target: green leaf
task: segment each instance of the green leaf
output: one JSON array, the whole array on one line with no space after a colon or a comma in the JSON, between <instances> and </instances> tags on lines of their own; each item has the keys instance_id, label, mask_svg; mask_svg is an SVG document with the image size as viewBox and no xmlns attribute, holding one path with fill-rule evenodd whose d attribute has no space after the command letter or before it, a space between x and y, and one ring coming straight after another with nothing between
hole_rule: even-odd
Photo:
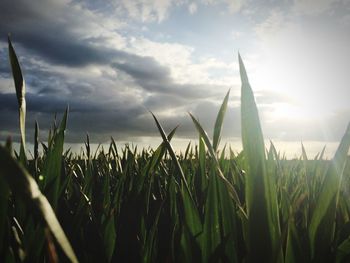
<instances>
[{"instance_id":1,"label":"green leaf","mask_svg":"<svg viewBox=\"0 0 350 263\"><path fill-rule=\"evenodd\" d=\"M52 208L44 195L40 191L35 181L29 173L24 169L22 165L14 160L8 151L0 145L0 168L0 175L6 180L14 194L22 198L22 200L39 212L58 243L70 261L74 263L78 261L71 246L58 221Z\"/></svg>"},{"instance_id":2,"label":"green leaf","mask_svg":"<svg viewBox=\"0 0 350 263\"><path fill-rule=\"evenodd\" d=\"M219 143L220 143L222 126L223 126L223 122L227 107L230 91L231 90L229 90L226 95L221 106L216 119L214 128L213 139L213 145L214 151L217 151Z\"/></svg>"},{"instance_id":3,"label":"green leaf","mask_svg":"<svg viewBox=\"0 0 350 263\"><path fill-rule=\"evenodd\" d=\"M151 165L149 170L147 173L152 170L159 164L165 153L166 148L166 144L163 142L159 145L154 154L155 157L158 157L151 160ZM169 144L174 135L178 127L177 125L168 135L167 138L169 142Z\"/></svg>"},{"instance_id":4,"label":"green leaf","mask_svg":"<svg viewBox=\"0 0 350 263\"><path fill-rule=\"evenodd\" d=\"M197 237L202 230L202 224L200 219L199 212L193 200L186 190L183 190L183 188L180 188L180 191L182 203L184 211L184 217L182 218L184 223L188 228L188 229L193 237Z\"/></svg>"},{"instance_id":5,"label":"green leaf","mask_svg":"<svg viewBox=\"0 0 350 263\"><path fill-rule=\"evenodd\" d=\"M173 149L162 127L153 113L151 113L155 121L159 131L161 135L169 153L182 179L182 181L185 186L185 192L181 187L180 191L183 203L185 221L192 235L195 236L201 231L201 226L199 214L190 190L186 180L185 176Z\"/></svg>"},{"instance_id":6,"label":"green leaf","mask_svg":"<svg viewBox=\"0 0 350 263\"><path fill-rule=\"evenodd\" d=\"M157 242L158 224L160 215L162 211L163 203L162 203L159 209L152 225L149 231L146 232L146 237L144 240L142 251L142 262L146 263L151 262L155 262L156 257L157 245L156 247Z\"/></svg>"},{"instance_id":7,"label":"green leaf","mask_svg":"<svg viewBox=\"0 0 350 263\"><path fill-rule=\"evenodd\" d=\"M202 262L201 258L200 249L199 245L196 239L186 226L187 225L183 225L180 230L180 245L176 252L175 262Z\"/></svg>"},{"instance_id":8,"label":"green leaf","mask_svg":"<svg viewBox=\"0 0 350 263\"><path fill-rule=\"evenodd\" d=\"M20 65L16 54L10 39L10 36L8 36L8 40L9 58L13 77L15 86L19 110L19 121L21 137L20 154L20 159L23 165L26 163L26 156L25 151L26 147L25 132L26 107L25 92L25 82L22 73Z\"/></svg>"},{"instance_id":9,"label":"green leaf","mask_svg":"<svg viewBox=\"0 0 350 263\"><path fill-rule=\"evenodd\" d=\"M191 117L194 124L201 137L202 137L207 147L216 167L218 172L218 176L224 181L231 196L235 201L237 205L241 208L241 203L238 196L237 192L231 184L223 174L220 168L219 163L216 156L215 151L213 147L210 142L209 138L207 134L198 121L191 113L189 113L190 117Z\"/></svg>"},{"instance_id":10,"label":"green leaf","mask_svg":"<svg viewBox=\"0 0 350 263\"><path fill-rule=\"evenodd\" d=\"M159 131L162 137L164 143L179 173L180 174L184 184L187 192L191 199L193 200L192 195L182 169L178 161L175 153L164 131L162 127L153 113L151 112L152 115L155 121Z\"/></svg>"},{"instance_id":11,"label":"green leaf","mask_svg":"<svg viewBox=\"0 0 350 263\"><path fill-rule=\"evenodd\" d=\"M205 215L203 227L202 240L203 244L202 255L202 262L208 262L211 256L219 245L221 241L221 237L220 230L221 226L220 222L218 193L217 190L217 185L215 171L215 167L210 170L210 176L208 188L207 197L205 205Z\"/></svg>"},{"instance_id":12,"label":"green leaf","mask_svg":"<svg viewBox=\"0 0 350 263\"><path fill-rule=\"evenodd\" d=\"M50 185L53 187L48 193L49 200L54 208L55 209L57 205L60 185L62 158L65 131L68 114L68 106L61 121L59 130L54 132L52 139L53 143L49 144L48 153L47 151L46 159L44 164L43 173L44 178L46 187Z\"/></svg>"},{"instance_id":13,"label":"green leaf","mask_svg":"<svg viewBox=\"0 0 350 263\"><path fill-rule=\"evenodd\" d=\"M0 212L1 210L0 217L0 254L4 254L3 247L5 239L5 235L7 226L6 222L8 217L7 213L9 204L8 206L9 200L8 202L9 194L9 189L7 184L4 179L5 178L0 177Z\"/></svg>"},{"instance_id":14,"label":"green leaf","mask_svg":"<svg viewBox=\"0 0 350 263\"><path fill-rule=\"evenodd\" d=\"M337 208L340 187L350 145L350 124L349 124L332 161L326 173L319 195L317 199L316 206L312 215L309 230L309 235L311 252L311 256L317 260L327 260L325 256L329 251L330 245L332 242L334 236L336 208Z\"/></svg>"},{"instance_id":15,"label":"green leaf","mask_svg":"<svg viewBox=\"0 0 350 263\"><path fill-rule=\"evenodd\" d=\"M304 161L308 161L308 159L305 148L304 147L303 143L301 144L302 148L302 157Z\"/></svg>"},{"instance_id":16,"label":"green leaf","mask_svg":"<svg viewBox=\"0 0 350 263\"><path fill-rule=\"evenodd\" d=\"M112 214L105 220L104 224L103 239L106 256L108 262L112 262L111 261L115 248L116 238L115 219L114 215Z\"/></svg>"},{"instance_id":17,"label":"green leaf","mask_svg":"<svg viewBox=\"0 0 350 263\"><path fill-rule=\"evenodd\" d=\"M345 259L348 258L349 258L350 252L350 236L340 244L337 249L336 254L336 262L339 263L346 262Z\"/></svg>"},{"instance_id":18,"label":"green leaf","mask_svg":"<svg viewBox=\"0 0 350 263\"><path fill-rule=\"evenodd\" d=\"M203 139L200 135L199 140L199 153L198 155L200 171L200 186L202 192L204 192L207 185L206 180L207 182L206 167L206 157L205 144Z\"/></svg>"},{"instance_id":19,"label":"green leaf","mask_svg":"<svg viewBox=\"0 0 350 263\"><path fill-rule=\"evenodd\" d=\"M288 231L286 247L285 262L286 263L293 263L304 262L302 256L304 251L303 251L300 240L300 236L298 235L294 220L290 219L288 223Z\"/></svg>"},{"instance_id":20,"label":"green leaf","mask_svg":"<svg viewBox=\"0 0 350 263\"><path fill-rule=\"evenodd\" d=\"M219 201L220 218L222 237L221 244L225 243L224 246L225 251L225 255L228 259L229 262L238 262L237 255L238 257L238 251L237 247L238 241L238 234L239 232L236 226L237 216L235 207L234 202L230 197L228 191L226 191L226 187L224 182L219 180L216 176L215 180L217 181Z\"/></svg>"},{"instance_id":21,"label":"green leaf","mask_svg":"<svg viewBox=\"0 0 350 263\"><path fill-rule=\"evenodd\" d=\"M35 178L38 179L38 164L39 150L38 152L39 144L39 126L37 121L35 121L35 125L34 142L34 158L35 174Z\"/></svg>"},{"instance_id":22,"label":"green leaf","mask_svg":"<svg viewBox=\"0 0 350 263\"><path fill-rule=\"evenodd\" d=\"M164 142L162 142L157 148L150 159L148 161L145 167L142 171L142 175L140 178L138 184L137 182L138 187L137 191L139 194L142 190L144 186L144 180L145 182L147 176L158 166L162 159L164 155L166 150L166 146ZM167 138L169 142L170 142L176 131L178 127L177 125L168 135Z\"/></svg>"},{"instance_id":23,"label":"green leaf","mask_svg":"<svg viewBox=\"0 0 350 263\"><path fill-rule=\"evenodd\" d=\"M265 150L264 141L257 108L254 97L242 59L239 54L239 62L242 85L241 92L241 110L242 136L243 150L247 172L245 184L246 201L248 216L248 260L251 262L270 261L274 261L279 257L280 251L278 251L280 239L280 231L276 191L275 183L273 178L267 174Z\"/></svg>"}]
</instances>

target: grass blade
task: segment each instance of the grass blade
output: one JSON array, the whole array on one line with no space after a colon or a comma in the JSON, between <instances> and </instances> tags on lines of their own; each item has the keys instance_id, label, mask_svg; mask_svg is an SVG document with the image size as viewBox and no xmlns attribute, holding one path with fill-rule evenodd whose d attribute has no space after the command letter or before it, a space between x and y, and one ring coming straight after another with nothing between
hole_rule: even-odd
<instances>
[{"instance_id":1,"label":"grass blade","mask_svg":"<svg viewBox=\"0 0 350 263\"><path fill-rule=\"evenodd\" d=\"M329 254L330 245L333 239L335 226L335 215L337 206L340 187L350 145L350 124L349 124L332 161L326 173L325 179L324 179L321 190L316 203L316 206L312 215L309 231L309 235L311 252L311 257L322 261L326 260L325 255Z\"/></svg>"},{"instance_id":2,"label":"grass blade","mask_svg":"<svg viewBox=\"0 0 350 263\"><path fill-rule=\"evenodd\" d=\"M185 186L185 191L180 187L180 192L182 197L183 205L184 209L185 221L192 235L194 236L198 235L201 230L201 223L198 210L196 206L191 192L188 185L182 169L177 159L174 151L162 127L153 113L151 113L155 121L168 151L182 179L182 181Z\"/></svg>"},{"instance_id":3,"label":"grass blade","mask_svg":"<svg viewBox=\"0 0 350 263\"><path fill-rule=\"evenodd\" d=\"M185 186L186 190L193 201L192 195L185 177L181 167L178 161L175 153L164 131L162 127L153 113L151 112L152 115L155 121L159 131L162 137L164 143L179 173L180 174Z\"/></svg>"},{"instance_id":4,"label":"grass blade","mask_svg":"<svg viewBox=\"0 0 350 263\"><path fill-rule=\"evenodd\" d=\"M45 162L44 167L43 173L46 186L51 185L54 187L48 192L48 196L51 203L54 208L56 208L58 200L59 189L61 173L62 156L63 150L64 138L66 126L68 115L68 106L61 121L59 130L55 131L52 139L53 143L50 144Z\"/></svg>"},{"instance_id":5,"label":"grass blade","mask_svg":"<svg viewBox=\"0 0 350 263\"><path fill-rule=\"evenodd\" d=\"M226 95L221 106L216 119L214 128L213 139L213 145L214 151L217 151L219 143L220 143L221 136L221 132L224 118L227 108L228 101L230 92L230 90L229 90Z\"/></svg>"},{"instance_id":6,"label":"grass blade","mask_svg":"<svg viewBox=\"0 0 350 263\"><path fill-rule=\"evenodd\" d=\"M7 226L6 222L8 217L7 212L8 214L8 207L9 189L7 184L3 178L1 176L0 181L0 212L1 210L0 217L0 254L4 252L3 250L4 248L6 230Z\"/></svg>"},{"instance_id":7,"label":"grass blade","mask_svg":"<svg viewBox=\"0 0 350 263\"><path fill-rule=\"evenodd\" d=\"M14 194L21 197L29 205L35 208L43 218L56 240L70 261L74 263L78 261L71 246L58 221L52 208L44 195L40 191L33 177L24 169L22 165L14 160L8 151L0 145L0 165L3 169L0 169L0 174L6 180Z\"/></svg>"},{"instance_id":8,"label":"grass blade","mask_svg":"<svg viewBox=\"0 0 350 263\"><path fill-rule=\"evenodd\" d=\"M20 65L16 54L10 39L10 36L8 36L8 40L9 58L13 77L15 86L19 110L19 121L21 137L20 155L20 159L23 164L26 162L25 149L26 149L25 130L26 109L25 90L25 82L22 73Z\"/></svg>"},{"instance_id":9,"label":"grass blade","mask_svg":"<svg viewBox=\"0 0 350 263\"><path fill-rule=\"evenodd\" d=\"M242 59L239 54L239 62L242 85L241 92L241 107L242 137L243 149L246 165L247 172L245 189L248 217L248 257L250 262L260 262L261 260L270 261L276 261L278 252L278 242L280 242L280 232L276 192L273 178L270 178L267 173L264 141L257 108L254 97Z\"/></svg>"},{"instance_id":10,"label":"grass blade","mask_svg":"<svg viewBox=\"0 0 350 263\"><path fill-rule=\"evenodd\" d=\"M231 196L235 201L240 208L241 208L241 203L239 199L238 195L236 191L231 184L226 178L223 174L220 168L219 163L216 156L215 151L213 147L210 142L209 138L207 134L198 121L190 112L189 114L196 128L200 135L203 139L208 149L210 154L213 159L217 169L219 177L224 181Z\"/></svg>"},{"instance_id":11,"label":"grass blade","mask_svg":"<svg viewBox=\"0 0 350 263\"><path fill-rule=\"evenodd\" d=\"M38 178L38 160L39 154L38 150L39 146L39 126L37 121L35 121L35 125L34 142L34 160L35 174L35 178Z\"/></svg>"},{"instance_id":12,"label":"grass blade","mask_svg":"<svg viewBox=\"0 0 350 263\"><path fill-rule=\"evenodd\" d=\"M336 258L335 262L339 263L344 262L346 262L346 258L349 259L350 251L350 236L340 244L337 249L336 254Z\"/></svg>"},{"instance_id":13,"label":"grass blade","mask_svg":"<svg viewBox=\"0 0 350 263\"><path fill-rule=\"evenodd\" d=\"M218 189L216 180L215 176L215 169L211 168L208 188L207 197L205 205L205 212L203 230L203 236L202 240L203 244L202 259L203 262L209 262L209 259L219 245L221 241L221 235L220 230L221 226L220 221L219 208Z\"/></svg>"}]
</instances>

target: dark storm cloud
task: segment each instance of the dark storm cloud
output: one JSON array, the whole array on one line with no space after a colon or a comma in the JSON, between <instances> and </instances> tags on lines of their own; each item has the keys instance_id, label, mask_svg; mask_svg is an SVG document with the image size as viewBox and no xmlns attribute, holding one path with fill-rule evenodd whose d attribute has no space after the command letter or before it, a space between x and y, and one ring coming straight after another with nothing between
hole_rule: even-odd
<instances>
[{"instance_id":1,"label":"dark storm cloud","mask_svg":"<svg viewBox=\"0 0 350 263\"><path fill-rule=\"evenodd\" d=\"M137 106L126 109L117 107L113 110L106 110L100 105L93 105L93 103L84 103L75 100L69 110L68 123L68 135L67 140L70 142L81 142L84 138L86 132L96 134L103 133L120 132L124 134L130 133L130 129L135 128L138 124L133 122L145 111L143 107ZM57 112L59 121L62 114L67 106L66 101L56 98L47 98L33 94L27 94L27 114L26 118L27 128L27 135L28 139L32 139L35 120L39 122L40 127L45 130L49 128L53 121ZM2 124L1 131L8 131L14 134L18 132L18 116L17 103L15 98L15 94L0 94L0 120ZM6 140L0 134L0 140ZM47 138L41 138L44 140Z\"/></svg>"},{"instance_id":2,"label":"dark storm cloud","mask_svg":"<svg viewBox=\"0 0 350 263\"><path fill-rule=\"evenodd\" d=\"M170 80L169 76L171 71L167 68L158 64L153 58L149 57L143 57L133 56L132 58L124 62L118 62L111 64L116 68L123 71L133 77L137 80L139 84L145 83L147 87L151 87L160 83L169 82Z\"/></svg>"},{"instance_id":3,"label":"dark storm cloud","mask_svg":"<svg viewBox=\"0 0 350 263\"><path fill-rule=\"evenodd\" d=\"M89 103L81 104L77 101L72 104L68 118L67 135L67 142L80 142L84 140L86 132L91 135L92 142L98 142L107 141L112 135L116 138L124 139L131 136L159 136L157 128L151 115L143 106L139 105L126 109L122 106L113 110L105 110L101 105L92 110L88 108L92 106ZM47 130L52 123L57 112L59 121L66 106L66 101L55 98L48 98L38 95L29 93L27 96L27 138L30 142L33 136L35 119L39 122L41 129ZM0 94L0 121L3 125L1 131L8 131L12 134L18 134L18 121L17 102L14 94ZM198 135L189 115L185 112L169 116L162 116L162 107L160 110L155 112L167 132L179 124L180 126L177 133L178 137L196 138ZM192 112L211 136L216 115L220 105L204 101L198 105L193 107ZM240 131L239 113L238 108L229 108L226 115L224 127L224 135L234 136L238 136ZM0 134L0 140L5 140L6 138ZM158 101L165 100L164 97L160 97ZM41 140L47 140L42 135Z\"/></svg>"},{"instance_id":4,"label":"dark storm cloud","mask_svg":"<svg viewBox=\"0 0 350 263\"><path fill-rule=\"evenodd\" d=\"M68 5L58 4L60 2L50 1L31 1L17 0L11 1L5 0L0 2L0 36L0 41L6 42L7 33L11 33L14 42L31 51L31 57L35 54L41 58L51 63L77 67L95 63L100 64L110 63L112 58L121 59L128 59L129 56L134 57L134 56L120 50L103 47L97 47L96 43L101 42L101 38L88 37L78 31L89 32L89 18L79 13L73 8Z\"/></svg>"},{"instance_id":5,"label":"dark storm cloud","mask_svg":"<svg viewBox=\"0 0 350 263\"><path fill-rule=\"evenodd\" d=\"M3 48L4 49L0 49L0 77L8 77L10 72L9 63L8 54L7 50Z\"/></svg>"},{"instance_id":6,"label":"dark storm cloud","mask_svg":"<svg viewBox=\"0 0 350 263\"><path fill-rule=\"evenodd\" d=\"M79 112L74 112L69 115L69 120L68 124L69 136L72 141L73 138L78 141L82 139L86 131L90 134L105 134L104 140L108 140L111 135L122 137L135 136L160 136L151 114L142 107L137 106L127 110L119 109L114 111L96 112L92 112L88 114L82 114ZM198 135L192 121L186 111L178 114L167 116L162 116L161 112L154 112L166 131L169 131L180 124L177 134L180 137L187 137L196 138ZM216 115L220 105L216 105L209 102L207 103L203 102L203 104L194 108L191 112L198 118L205 129L206 129L211 136ZM240 131L240 125L238 120L239 113L238 108L230 108L227 113L224 132L225 135L238 136Z\"/></svg>"},{"instance_id":7,"label":"dark storm cloud","mask_svg":"<svg viewBox=\"0 0 350 263\"><path fill-rule=\"evenodd\" d=\"M170 69L159 64L154 58L135 55L121 50L107 48L90 42L98 40L92 38L86 39L77 35L76 30L70 29L79 26L84 29L84 18L77 15L69 15L63 12L74 13L74 10L65 9L51 1L42 4L37 1L30 2L17 0L18 5L13 9L13 2L9 1L4 1L0 3L0 23L5 26L0 27L0 35L4 36L3 41L8 32L12 32L14 42L20 44L20 47L25 48L24 52L29 53L31 57L35 54L38 58L51 63L72 67L81 67L90 64L96 64L107 65L111 63L114 68L129 75L138 86L148 92L165 93L188 98L198 98L215 95L220 87L215 86L193 85L178 85L170 76ZM34 88L43 87L37 92L44 93L49 93L53 94L62 92L65 88L60 79L63 76L55 76L53 72L41 71L36 67L26 71L26 80L29 85ZM0 71L8 73L8 69L2 65ZM0 56L1 57L8 56L3 51ZM199 94L198 90L207 90ZM60 85L60 90L53 87ZM26 60L21 63L27 66ZM59 19L54 16L63 17ZM48 15L52 12L52 16ZM75 91L79 91L78 87Z\"/></svg>"},{"instance_id":8,"label":"dark storm cloud","mask_svg":"<svg viewBox=\"0 0 350 263\"><path fill-rule=\"evenodd\" d=\"M198 133L188 113L189 112L195 116L206 131L212 137L215 120L218 112L221 105L210 101L203 101L193 105L192 109L187 112L180 112L177 114L162 116L160 110L159 114L155 114L166 131L170 131L179 124L179 127L176 133L177 137L192 138L198 138ZM225 136L236 137L240 135L240 112L238 107L228 107L225 117L224 123L223 134ZM142 130L143 133L149 135L159 135L153 119L150 114L142 114L133 124L137 130Z\"/></svg>"},{"instance_id":9,"label":"dark storm cloud","mask_svg":"<svg viewBox=\"0 0 350 263\"><path fill-rule=\"evenodd\" d=\"M155 110L162 110L166 108L172 109L186 105L188 105L188 100L185 98L168 94L152 94L147 97L144 101L144 106L149 109L154 111Z\"/></svg>"},{"instance_id":10,"label":"dark storm cloud","mask_svg":"<svg viewBox=\"0 0 350 263\"><path fill-rule=\"evenodd\" d=\"M33 1L34 9L31 2L25 1L12 1L5 1L0 2L0 22L2 26L0 29L1 38L4 42L8 33L12 33L14 42L22 44L25 48L30 49L46 59L56 63L60 63L68 65L82 65L91 61L95 61L100 59L98 54L91 48L86 45L82 44L66 29L64 24L58 24L50 22L50 16L43 16L41 12L36 11L34 8L38 5L37 1ZM41 10L46 13L52 11L46 3L46 10ZM41 8L45 9L45 2Z\"/></svg>"},{"instance_id":11,"label":"dark storm cloud","mask_svg":"<svg viewBox=\"0 0 350 263\"><path fill-rule=\"evenodd\" d=\"M27 112L31 112L50 113L62 112L69 104L71 112L89 113L92 111L104 111L100 105L96 104L95 105L91 102L86 103L82 100L72 99L63 98L58 96L42 95L38 94L26 93L26 100ZM18 107L15 93L0 93L0 111L5 110L16 111Z\"/></svg>"},{"instance_id":12,"label":"dark storm cloud","mask_svg":"<svg viewBox=\"0 0 350 263\"><path fill-rule=\"evenodd\" d=\"M164 93L174 96L179 96L183 98L190 99L209 98L214 95L218 95L218 90L222 90L223 86L213 85L209 85L177 84L170 75L170 70L166 67L161 65L151 57L129 56L129 59L122 62L118 62L112 63L112 67L127 74L127 75L131 76L135 83L147 91L151 92Z\"/></svg>"},{"instance_id":13,"label":"dark storm cloud","mask_svg":"<svg viewBox=\"0 0 350 263\"><path fill-rule=\"evenodd\" d=\"M20 43L27 48L32 50L36 53L50 62L70 66L83 66L92 63L104 63L110 55L109 51L102 50L89 46L89 44L83 44L80 42L75 40L74 36L68 34L64 31L60 32L61 28L57 29L53 28L47 29L43 28L38 32L31 31L30 33L12 31L14 36L14 40ZM53 31L57 33L57 35L44 35L39 32L46 32L49 31ZM3 35L7 32L0 32ZM69 43L66 39L70 39Z\"/></svg>"}]
</instances>

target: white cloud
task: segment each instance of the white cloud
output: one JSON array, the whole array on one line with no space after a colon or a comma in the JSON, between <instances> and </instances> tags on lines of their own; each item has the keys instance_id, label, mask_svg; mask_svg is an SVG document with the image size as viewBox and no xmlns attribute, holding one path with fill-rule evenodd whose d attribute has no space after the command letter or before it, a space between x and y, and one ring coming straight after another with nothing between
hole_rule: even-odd
<instances>
[{"instance_id":1,"label":"white cloud","mask_svg":"<svg viewBox=\"0 0 350 263\"><path fill-rule=\"evenodd\" d=\"M223 4L227 6L230 13L236 13L240 11L242 9L246 2L246 0L201 0L202 3L208 5L214 5Z\"/></svg>"},{"instance_id":2,"label":"white cloud","mask_svg":"<svg viewBox=\"0 0 350 263\"><path fill-rule=\"evenodd\" d=\"M126 12L129 18L139 21L144 22L161 22L168 18L170 12L173 7L185 5L188 9L188 13L192 14L196 13L200 4L216 6L214 5L226 5L227 9L230 13L236 13L240 11L245 4L246 0L197 0L195 1L183 0L121 0L115 2L114 5L118 14L121 15Z\"/></svg>"},{"instance_id":3,"label":"white cloud","mask_svg":"<svg viewBox=\"0 0 350 263\"><path fill-rule=\"evenodd\" d=\"M277 10L272 10L268 18L266 19L261 23L255 26L255 32L260 39L265 40L275 36L281 29L285 28L286 21L284 16L281 11Z\"/></svg>"},{"instance_id":4,"label":"white cloud","mask_svg":"<svg viewBox=\"0 0 350 263\"><path fill-rule=\"evenodd\" d=\"M170 0L132 0L134 1L126 0L122 0L122 5L127 11L130 17L136 20L140 20L143 22L157 21L160 22L164 20L168 15L170 9L174 1Z\"/></svg>"},{"instance_id":5,"label":"white cloud","mask_svg":"<svg viewBox=\"0 0 350 263\"><path fill-rule=\"evenodd\" d=\"M236 63L225 63L213 57L201 57L197 58L195 63L193 55L194 49L195 48L177 43L157 42L144 38L131 38L128 51L138 55L152 57L160 64L169 68L171 73L171 76L177 84L199 84L231 86L239 83L238 77L234 75L233 71L237 71L237 67ZM215 71L222 71L229 72L229 74L223 74L218 77L212 74Z\"/></svg>"},{"instance_id":6,"label":"white cloud","mask_svg":"<svg viewBox=\"0 0 350 263\"><path fill-rule=\"evenodd\" d=\"M229 10L231 13L235 13L239 11L240 11L244 4L244 0L225 0L225 1L227 4L229 8Z\"/></svg>"},{"instance_id":7,"label":"white cloud","mask_svg":"<svg viewBox=\"0 0 350 263\"><path fill-rule=\"evenodd\" d=\"M189 13L191 14L195 14L197 11L198 7L196 3L192 2L188 7Z\"/></svg>"},{"instance_id":8,"label":"white cloud","mask_svg":"<svg viewBox=\"0 0 350 263\"><path fill-rule=\"evenodd\" d=\"M298 13L312 15L320 14L328 11L331 10L333 4L339 1L340 0L294 0L294 5L293 9Z\"/></svg>"}]
</instances>

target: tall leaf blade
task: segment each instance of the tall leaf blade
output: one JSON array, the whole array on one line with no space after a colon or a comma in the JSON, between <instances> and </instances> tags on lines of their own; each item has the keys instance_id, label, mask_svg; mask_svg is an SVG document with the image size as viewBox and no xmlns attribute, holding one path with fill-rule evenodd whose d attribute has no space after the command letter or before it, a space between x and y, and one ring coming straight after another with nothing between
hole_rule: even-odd
<instances>
[{"instance_id":1,"label":"tall leaf blade","mask_svg":"<svg viewBox=\"0 0 350 263\"><path fill-rule=\"evenodd\" d=\"M285 263L292 263L303 262L303 251L301 248L299 237L296 229L295 222L291 219L288 223L288 232L287 237L286 248Z\"/></svg>"},{"instance_id":2,"label":"tall leaf blade","mask_svg":"<svg viewBox=\"0 0 350 263\"><path fill-rule=\"evenodd\" d=\"M239 54L240 74L242 83L241 92L241 107L242 137L243 149L246 165L247 172L245 189L248 215L248 259L250 262L273 261L278 257L279 251L277 251L280 238L280 233L276 193L273 178L269 178L267 173L264 141L257 108L254 97L242 59Z\"/></svg>"},{"instance_id":3,"label":"tall leaf blade","mask_svg":"<svg viewBox=\"0 0 350 263\"><path fill-rule=\"evenodd\" d=\"M116 237L115 220L114 214L112 214L107 217L104 223L103 235L103 239L106 256L108 262L112 262L111 261L115 248Z\"/></svg>"},{"instance_id":4,"label":"tall leaf blade","mask_svg":"<svg viewBox=\"0 0 350 263\"><path fill-rule=\"evenodd\" d=\"M140 193L144 187L144 183L148 175L153 172L154 169L158 166L162 159L166 151L166 146L164 142L162 142L157 148L147 163L145 167L142 171L142 175L137 183L138 187L136 192ZM177 125L168 135L167 138L169 142L170 142L176 131L178 127Z\"/></svg>"},{"instance_id":5,"label":"tall leaf blade","mask_svg":"<svg viewBox=\"0 0 350 263\"><path fill-rule=\"evenodd\" d=\"M201 226L200 219L197 207L195 206L195 202L193 198L185 177L185 176L173 149L161 125L153 113L151 113L156 123L156 124L168 151L182 179L182 181L185 186L185 190L180 189L180 191L182 198L184 208L185 216L186 223L191 232L193 236L197 235L201 230Z\"/></svg>"},{"instance_id":6,"label":"tall leaf blade","mask_svg":"<svg viewBox=\"0 0 350 263\"><path fill-rule=\"evenodd\" d=\"M35 175L36 180L38 177L38 166L39 148L39 126L37 121L35 121L35 125L34 142L34 159Z\"/></svg>"},{"instance_id":7,"label":"tall leaf blade","mask_svg":"<svg viewBox=\"0 0 350 263\"><path fill-rule=\"evenodd\" d=\"M43 173L46 185L52 185L54 189L50 189L48 196L51 203L54 209L56 208L58 200L61 172L62 157L66 124L68 116L68 106L61 121L60 127L57 133L52 138L53 142L50 146L48 150L47 156L45 161Z\"/></svg>"},{"instance_id":8,"label":"tall leaf blade","mask_svg":"<svg viewBox=\"0 0 350 263\"><path fill-rule=\"evenodd\" d=\"M202 255L202 262L208 262L211 256L219 245L221 241L221 238L220 227L221 229L219 210L218 189L216 180L215 169L211 168L208 189L207 197L205 205L205 212L202 239L203 244Z\"/></svg>"},{"instance_id":9,"label":"tall leaf blade","mask_svg":"<svg viewBox=\"0 0 350 263\"><path fill-rule=\"evenodd\" d=\"M350 145L350 124L349 124L332 161L328 169L320 191L313 214L312 214L309 232L310 245L312 258L316 257L322 260L326 260L326 257L329 252L329 248L334 236L335 222L335 215L337 206L340 187Z\"/></svg>"},{"instance_id":10,"label":"tall leaf blade","mask_svg":"<svg viewBox=\"0 0 350 263\"><path fill-rule=\"evenodd\" d=\"M206 167L206 157L205 144L201 136L200 135L199 140L198 157L199 161L200 175L200 189L203 193L204 192L207 186L207 182Z\"/></svg>"},{"instance_id":11,"label":"tall leaf blade","mask_svg":"<svg viewBox=\"0 0 350 263\"><path fill-rule=\"evenodd\" d=\"M26 162L25 149L26 149L25 144L26 144L25 137L25 127L26 111L25 88L25 82L22 73L18 58L16 54L10 39L10 36L8 36L8 40L9 58L13 77L15 86L19 110L19 121L21 137L20 155L20 159L23 164Z\"/></svg>"},{"instance_id":12,"label":"tall leaf blade","mask_svg":"<svg viewBox=\"0 0 350 263\"><path fill-rule=\"evenodd\" d=\"M208 135L202 127L196 118L190 113L189 114L195 126L201 137L204 141L207 147L216 167L218 172L218 176L223 180L231 196L234 200L238 206L240 208L241 208L241 204L238 195L236 191L229 181L226 178L223 174L220 168L219 163L216 156L215 151L211 143L210 142Z\"/></svg>"},{"instance_id":13,"label":"tall leaf blade","mask_svg":"<svg viewBox=\"0 0 350 263\"><path fill-rule=\"evenodd\" d=\"M186 188L186 190L191 198L193 200L188 184L181 167L178 161L175 153L164 131L162 127L157 119L153 113L151 113L155 121L159 131L162 137L163 141L164 142L169 153L172 158L173 162L174 162L177 169L180 174Z\"/></svg>"},{"instance_id":14,"label":"tall leaf blade","mask_svg":"<svg viewBox=\"0 0 350 263\"><path fill-rule=\"evenodd\" d=\"M221 106L216 119L214 128L213 139L213 147L215 151L217 151L219 143L220 143L221 136L221 132L223 124L224 117L227 109L228 100L229 98L230 90L229 90L226 95Z\"/></svg>"}]
</instances>

